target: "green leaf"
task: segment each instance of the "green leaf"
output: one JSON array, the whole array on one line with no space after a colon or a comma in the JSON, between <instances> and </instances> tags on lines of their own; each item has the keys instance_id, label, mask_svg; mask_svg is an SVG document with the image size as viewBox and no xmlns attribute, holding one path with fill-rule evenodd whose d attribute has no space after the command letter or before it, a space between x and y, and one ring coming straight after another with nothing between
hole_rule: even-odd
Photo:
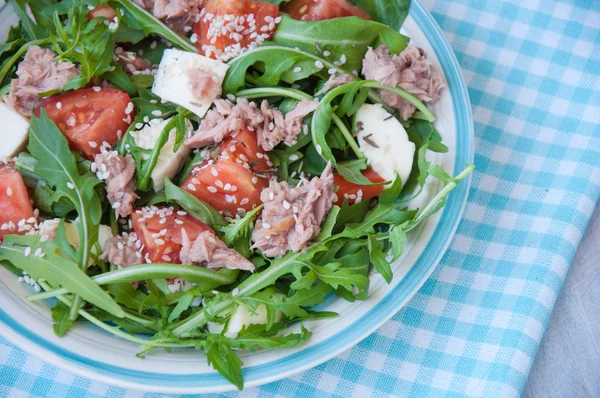
<instances>
[{"instance_id":1,"label":"green leaf","mask_svg":"<svg viewBox=\"0 0 600 398\"><path fill-rule=\"evenodd\" d=\"M89 170L82 174L79 170L75 157L69 148L67 140L53 121L48 118L45 110L41 110L40 118L33 116L30 123L29 146L29 151L36 160L35 173L54 187L55 191L52 200L56 201L62 198L68 199L76 209L79 217L76 222L80 238L81 246L78 252L78 262L82 268L87 267L92 246L98 239L98 229L102 214L100 199L96 192L95 188L100 182Z\"/></svg>"},{"instance_id":2,"label":"green leaf","mask_svg":"<svg viewBox=\"0 0 600 398\"><path fill-rule=\"evenodd\" d=\"M236 353L232 350L231 345L227 344L225 339L219 336L213 335L208 335L206 341L203 346L205 355L209 364L223 376L240 390L243 390L243 379L241 366L243 365Z\"/></svg>"},{"instance_id":3,"label":"green leaf","mask_svg":"<svg viewBox=\"0 0 600 398\"><path fill-rule=\"evenodd\" d=\"M135 288L129 283L116 283L112 284L109 284L107 288L108 291L113 297L116 302L123 305L128 308L136 311L140 311L145 308L144 301L147 296L143 293Z\"/></svg>"},{"instance_id":4,"label":"green leaf","mask_svg":"<svg viewBox=\"0 0 600 398\"><path fill-rule=\"evenodd\" d=\"M369 253L370 259L374 266L376 271L383 277L388 284L392 281L393 275L390 265L387 261L385 253L383 253L379 247L379 244L375 235L370 235L368 239Z\"/></svg>"},{"instance_id":5,"label":"green leaf","mask_svg":"<svg viewBox=\"0 0 600 398\"><path fill-rule=\"evenodd\" d=\"M320 283L313 286L309 289L297 290L292 296L283 298L277 306L288 318L300 317L302 318L306 317L308 313L305 309L307 307L311 307L324 302L326 298L333 290L331 286L325 283Z\"/></svg>"},{"instance_id":6,"label":"green leaf","mask_svg":"<svg viewBox=\"0 0 600 398\"><path fill-rule=\"evenodd\" d=\"M346 61L341 66L333 65L334 69L349 72L356 70L360 71L362 67L362 61L369 47L385 43L392 53L399 53L408 45L409 38L399 33L398 29L394 30L387 26L378 22L365 20L357 17L348 17L331 19L319 21L302 21L293 19L284 14L272 40L276 44L291 48L298 48L304 51L324 58L330 62L338 61L344 54ZM328 57L323 55L325 51L332 54Z\"/></svg>"},{"instance_id":7,"label":"green leaf","mask_svg":"<svg viewBox=\"0 0 600 398\"><path fill-rule=\"evenodd\" d=\"M379 199L380 203L394 203L399 197L403 187L401 179L397 172L395 172L395 177L391 186L385 189L381 194Z\"/></svg>"},{"instance_id":8,"label":"green leaf","mask_svg":"<svg viewBox=\"0 0 600 398\"><path fill-rule=\"evenodd\" d=\"M306 343L313 334L301 324L301 333L296 333L284 335L280 334L269 333L269 329L266 329L265 325L252 325L241 331L236 339L228 339L224 338L230 346L239 349L254 351L258 347L265 349L275 349L292 348L300 346ZM282 329L288 324L283 322L278 324L276 328L271 328L276 332Z\"/></svg>"},{"instance_id":9,"label":"green leaf","mask_svg":"<svg viewBox=\"0 0 600 398\"><path fill-rule=\"evenodd\" d=\"M321 226L321 232L314 239L314 241L321 241L331 237L333 230L337 220L337 217L340 211L340 206L334 205L330 210L326 218Z\"/></svg>"},{"instance_id":10,"label":"green leaf","mask_svg":"<svg viewBox=\"0 0 600 398\"><path fill-rule=\"evenodd\" d=\"M252 227L254 218L262 211L263 205L260 205L251 211L246 213L242 219L231 219L229 223L216 229L223 234L222 240L229 246L239 239L248 237Z\"/></svg>"},{"instance_id":11,"label":"green leaf","mask_svg":"<svg viewBox=\"0 0 600 398\"><path fill-rule=\"evenodd\" d=\"M188 309L192 302L195 297L195 292L191 291L187 291L180 299L175 307L171 312L168 318L168 322L170 323L177 319L182 313Z\"/></svg>"},{"instance_id":12,"label":"green leaf","mask_svg":"<svg viewBox=\"0 0 600 398\"><path fill-rule=\"evenodd\" d=\"M150 13L135 3L128 0L119 0L114 3L118 3L132 18L124 18L126 23L132 27L136 28L141 26L146 35L155 34L161 36L170 41L181 50L193 52L197 52L196 46L187 39L177 34Z\"/></svg>"},{"instance_id":13,"label":"green leaf","mask_svg":"<svg viewBox=\"0 0 600 398\"><path fill-rule=\"evenodd\" d=\"M222 215L209 205L198 199L194 196L173 184L167 177L165 180L165 195L168 201L176 203L197 219L210 226L214 226L227 225Z\"/></svg>"},{"instance_id":14,"label":"green leaf","mask_svg":"<svg viewBox=\"0 0 600 398\"><path fill-rule=\"evenodd\" d=\"M39 235L27 235L23 236L11 235L6 235L3 243L0 247L0 258L9 261L16 267L21 269L35 279L43 279L53 286L61 286L69 292L80 296L87 301L118 317L124 317L123 311L113 299L82 271L78 265L62 256L56 241L40 242ZM37 250L44 253L43 257L35 256ZM30 247L30 254L25 256L25 249Z\"/></svg>"},{"instance_id":15,"label":"green leaf","mask_svg":"<svg viewBox=\"0 0 600 398\"><path fill-rule=\"evenodd\" d=\"M118 63L112 62L111 65L112 70L110 69L101 76L103 78L109 81L119 89L125 92L131 96L135 96L137 93L136 87L128 75L124 71L122 67Z\"/></svg>"},{"instance_id":16,"label":"green leaf","mask_svg":"<svg viewBox=\"0 0 600 398\"><path fill-rule=\"evenodd\" d=\"M367 169L367 159L365 158L341 162L336 163L336 168L339 174L347 181L353 184L368 186L379 185L383 185L389 183L388 181L380 182L373 182L366 178L362 173L362 171Z\"/></svg>"},{"instance_id":17,"label":"green leaf","mask_svg":"<svg viewBox=\"0 0 600 398\"><path fill-rule=\"evenodd\" d=\"M59 337L64 336L74 321L70 319L69 315L70 309L66 305L59 301L57 301L55 305L51 311L51 315L53 322L53 329L55 334Z\"/></svg>"},{"instance_id":18,"label":"green leaf","mask_svg":"<svg viewBox=\"0 0 600 398\"><path fill-rule=\"evenodd\" d=\"M405 230L401 227L398 226L391 229L389 235L389 240L392 246L392 261L396 261L402 254L404 250L404 246L407 241L407 236Z\"/></svg>"},{"instance_id":19,"label":"green leaf","mask_svg":"<svg viewBox=\"0 0 600 398\"><path fill-rule=\"evenodd\" d=\"M350 3L364 10L375 20L391 27L394 31L399 31L403 24L403 23L409 12L410 0L396 0L392 1L386 0L349 0Z\"/></svg>"},{"instance_id":20,"label":"green leaf","mask_svg":"<svg viewBox=\"0 0 600 398\"><path fill-rule=\"evenodd\" d=\"M344 267L343 268L341 263L331 263L324 266L313 266L311 267L319 280L331 286L336 290L340 285L350 291L354 285L359 290L366 289L369 283L368 277L356 273Z\"/></svg>"},{"instance_id":21,"label":"green leaf","mask_svg":"<svg viewBox=\"0 0 600 398\"><path fill-rule=\"evenodd\" d=\"M27 9L31 10L31 13L37 21L40 16L40 8L43 8L46 2L41 1L38 3L25 0L14 0L12 4L14 12L16 13L20 20L20 25L22 30L29 40L44 39L48 37L50 32L44 26L36 24L29 16Z\"/></svg>"},{"instance_id":22,"label":"green leaf","mask_svg":"<svg viewBox=\"0 0 600 398\"><path fill-rule=\"evenodd\" d=\"M334 231L338 233L342 229L348 224L360 223L365 217L369 209L369 202L371 201L366 200L350 205L345 198L340 210L334 230Z\"/></svg>"}]
</instances>

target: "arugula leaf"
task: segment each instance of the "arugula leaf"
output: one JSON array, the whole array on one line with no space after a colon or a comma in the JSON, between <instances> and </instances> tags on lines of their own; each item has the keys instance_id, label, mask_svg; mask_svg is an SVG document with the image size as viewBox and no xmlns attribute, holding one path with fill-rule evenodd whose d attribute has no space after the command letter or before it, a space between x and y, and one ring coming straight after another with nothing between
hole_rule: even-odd
<instances>
[{"instance_id":1,"label":"arugula leaf","mask_svg":"<svg viewBox=\"0 0 600 398\"><path fill-rule=\"evenodd\" d=\"M167 201L176 203L197 219L210 226L224 226L226 223L222 215L209 205L172 183L168 178L165 178L165 194Z\"/></svg>"},{"instance_id":2,"label":"arugula leaf","mask_svg":"<svg viewBox=\"0 0 600 398\"><path fill-rule=\"evenodd\" d=\"M190 290L183 295L180 299L175 307L171 312L168 318L168 322L170 323L177 319L182 313L188 309L196 295L194 291Z\"/></svg>"},{"instance_id":3,"label":"arugula leaf","mask_svg":"<svg viewBox=\"0 0 600 398\"><path fill-rule=\"evenodd\" d=\"M197 48L187 39L177 34L163 23L146 10L141 7L137 4L128 0L118 0L114 3L122 7L126 13L123 19L129 26L135 29L141 26L146 35L155 34L159 35L170 41L176 46L182 50L193 52L197 52Z\"/></svg>"},{"instance_id":4,"label":"arugula leaf","mask_svg":"<svg viewBox=\"0 0 600 398\"><path fill-rule=\"evenodd\" d=\"M331 263L324 266L318 266L314 265L310 268L315 272L316 278L336 289L340 286L350 291L354 285L358 290L362 290L366 289L369 283L368 277L355 273L347 268L343 267L341 263L335 262L337 263Z\"/></svg>"},{"instance_id":5,"label":"arugula leaf","mask_svg":"<svg viewBox=\"0 0 600 398\"><path fill-rule=\"evenodd\" d=\"M369 186L376 185L383 185L389 183L388 181L380 182L372 182L362 174L362 171L367 169L367 159L365 158L341 162L336 163L336 168L339 174L347 181L354 184Z\"/></svg>"},{"instance_id":6,"label":"arugula leaf","mask_svg":"<svg viewBox=\"0 0 600 398\"><path fill-rule=\"evenodd\" d=\"M392 281L393 275L390 264L386 259L386 256L380 248L377 239L376 235L371 235L368 237L368 241L369 253L370 259L376 270L385 280L388 284Z\"/></svg>"},{"instance_id":7,"label":"arugula leaf","mask_svg":"<svg viewBox=\"0 0 600 398\"><path fill-rule=\"evenodd\" d=\"M21 28L25 36L30 40L36 40L48 38L49 34L49 30L37 22L39 18L41 22L41 16L40 11L44 6L48 5L48 1L42 1L36 2L25 0L14 0L12 3L13 9L19 18ZM34 19L30 18L31 14ZM31 13L27 13L29 9Z\"/></svg>"},{"instance_id":8,"label":"arugula leaf","mask_svg":"<svg viewBox=\"0 0 600 398\"><path fill-rule=\"evenodd\" d=\"M305 289L297 291L292 295L288 297L285 297L275 304L279 310L280 310L289 318L296 318L294 317L305 318L309 313L304 309L307 307L311 307L324 302L326 298L333 290L331 286L325 283L320 283L313 286L309 289Z\"/></svg>"},{"instance_id":9,"label":"arugula leaf","mask_svg":"<svg viewBox=\"0 0 600 398\"><path fill-rule=\"evenodd\" d=\"M232 349L231 344L226 344L226 340L222 337L217 335L207 335L205 343L203 345L204 352L207 359L208 363L224 377L233 384L240 390L243 390L242 362Z\"/></svg>"},{"instance_id":10,"label":"arugula leaf","mask_svg":"<svg viewBox=\"0 0 600 398\"><path fill-rule=\"evenodd\" d=\"M19 236L15 235L6 235L0 249L0 259L7 260L16 267L21 269L35 279L43 279L53 286L61 286L69 292L80 296L85 300L120 318L124 316L123 311L113 299L82 271L78 264L65 258L59 248L57 240L46 242L40 242L40 236L36 235ZM44 253L43 257L39 257L36 253Z\"/></svg>"},{"instance_id":11,"label":"arugula leaf","mask_svg":"<svg viewBox=\"0 0 600 398\"><path fill-rule=\"evenodd\" d=\"M130 78L125 72L121 66L121 65L115 62L112 62L109 70L103 73L101 77L109 81L119 89L125 92L131 96L134 96L138 93L136 87Z\"/></svg>"},{"instance_id":12,"label":"arugula leaf","mask_svg":"<svg viewBox=\"0 0 600 398\"><path fill-rule=\"evenodd\" d=\"M57 301L55 305L51 311L51 315L53 322L53 329L55 334L59 337L64 336L74 321L70 319L69 315L70 309L66 305L59 301Z\"/></svg>"},{"instance_id":13,"label":"arugula leaf","mask_svg":"<svg viewBox=\"0 0 600 398\"><path fill-rule=\"evenodd\" d=\"M328 238L332 235L333 230L337 220L338 215L340 212L340 206L334 205L330 210L326 218L321 226L321 232L313 239L316 241L320 241L324 240Z\"/></svg>"},{"instance_id":14,"label":"arugula leaf","mask_svg":"<svg viewBox=\"0 0 600 398\"><path fill-rule=\"evenodd\" d=\"M145 307L144 302L147 296L147 295L136 289L128 283L114 283L108 285L107 290L113 297L116 302L123 305L128 308L137 311L141 311Z\"/></svg>"},{"instance_id":15,"label":"arugula leaf","mask_svg":"<svg viewBox=\"0 0 600 398\"><path fill-rule=\"evenodd\" d=\"M246 213L242 219L231 219L229 223L224 226L219 227L216 229L224 234L222 240L229 246L239 239L248 237L250 233L251 228L253 228L253 219L259 214L263 207L262 204L251 211Z\"/></svg>"},{"instance_id":16,"label":"arugula leaf","mask_svg":"<svg viewBox=\"0 0 600 398\"><path fill-rule=\"evenodd\" d=\"M385 43L392 53L400 53L409 42L409 38L386 25L374 21L370 21L355 17L349 17L337 18L319 21L303 21L294 19L282 13L282 20L278 27L272 40L276 44L291 48L298 48L304 51L324 58L331 62L339 61L343 54L345 61L334 64L334 69L348 72L361 70L364 56L369 48ZM323 55L326 50L333 55L328 58Z\"/></svg>"},{"instance_id":17,"label":"arugula leaf","mask_svg":"<svg viewBox=\"0 0 600 398\"><path fill-rule=\"evenodd\" d=\"M392 1L386 0L349 0L350 3L366 11L374 20L383 23L398 32L402 26L405 19L408 16L410 4L410 0L396 0Z\"/></svg>"}]
</instances>

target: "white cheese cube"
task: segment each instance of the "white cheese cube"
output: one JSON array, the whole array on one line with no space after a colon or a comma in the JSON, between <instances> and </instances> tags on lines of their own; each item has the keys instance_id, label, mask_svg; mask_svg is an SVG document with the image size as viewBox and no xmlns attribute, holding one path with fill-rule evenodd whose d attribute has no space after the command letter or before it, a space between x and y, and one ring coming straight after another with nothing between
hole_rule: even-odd
<instances>
[{"instance_id":1,"label":"white cheese cube","mask_svg":"<svg viewBox=\"0 0 600 398\"><path fill-rule=\"evenodd\" d=\"M168 49L164 51L153 85L152 92L163 100L179 105L193 112L200 117L204 116L212 104L215 98L209 100L205 98L197 98L193 93L192 86L189 75L191 71L199 69L211 75L216 84L221 85L229 67L228 65L196 53L182 51L174 49Z\"/></svg>"},{"instance_id":2,"label":"white cheese cube","mask_svg":"<svg viewBox=\"0 0 600 398\"><path fill-rule=\"evenodd\" d=\"M164 183L165 177L172 179L177 172L182 162L189 156L191 149L183 143L175 153L174 149L176 138L176 130L172 129L169 133L169 138L163 147L159 155L156 165L151 174L151 178L153 182L153 187L156 192L161 191L164 187ZM130 133L138 147L149 150L153 149L162 131L170 119L165 120L161 119L153 119L141 129Z\"/></svg>"},{"instance_id":3,"label":"white cheese cube","mask_svg":"<svg viewBox=\"0 0 600 398\"><path fill-rule=\"evenodd\" d=\"M356 123L363 123L357 137L361 150L367 158L373 170L386 180L393 180L396 171L404 184L407 180L412 169L415 146L409 139L405 129L399 121L389 113L380 105L364 104L356 114Z\"/></svg>"},{"instance_id":4,"label":"white cheese cube","mask_svg":"<svg viewBox=\"0 0 600 398\"><path fill-rule=\"evenodd\" d=\"M0 119L3 125L0 129L0 158L5 160L14 156L26 145L28 137L29 125L29 121L18 113L6 105L4 102L0 101Z\"/></svg>"}]
</instances>

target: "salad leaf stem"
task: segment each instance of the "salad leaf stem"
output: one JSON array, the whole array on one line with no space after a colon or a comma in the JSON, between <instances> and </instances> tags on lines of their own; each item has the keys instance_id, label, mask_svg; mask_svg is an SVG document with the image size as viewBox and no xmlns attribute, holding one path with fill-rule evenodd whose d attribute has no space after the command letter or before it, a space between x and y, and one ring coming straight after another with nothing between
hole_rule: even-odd
<instances>
[{"instance_id":1,"label":"salad leaf stem","mask_svg":"<svg viewBox=\"0 0 600 398\"><path fill-rule=\"evenodd\" d=\"M204 291L209 291L223 285L227 285L233 283L237 278L239 272L235 270L224 269L217 271L190 265L168 264L152 263L136 265L108 272L92 277L92 280L98 285L103 285L132 282L143 280L159 279L180 277L196 284ZM28 297L28 301L37 301L46 299L69 293L69 290L62 288L58 289L51 289L43 293L36 294Z\"/></svg>"}]
</instances>

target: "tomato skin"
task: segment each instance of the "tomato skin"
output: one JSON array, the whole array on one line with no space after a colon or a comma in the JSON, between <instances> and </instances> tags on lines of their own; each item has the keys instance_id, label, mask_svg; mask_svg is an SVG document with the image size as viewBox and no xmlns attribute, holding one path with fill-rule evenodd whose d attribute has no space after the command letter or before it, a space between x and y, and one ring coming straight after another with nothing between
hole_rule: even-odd
<instances>
[{"instance_id":1,"label":"tomato skin","mask_svg":"<svg viewBox=\"0 0 600 398\"><path fill-rule=\"evenodd\" d=\"M235 136L228 139L221 144L219 156L215 162L211 164L207 162L195 168L182 185L182 188L199 199L209 204L218 211L225 211L233 215L237 213L238 209L251 210L260 204L260 192L268 186L268 179L255 176L255 172L265 171L272 168L265 154L259 149L255 133L247 130L242 130Z\"/></svg>"},{"instance_id":2,"label":"tomato skin","mask_svg":"<svg viewBox=\"0 0 600 398\"><path fill-rule=\"evenodd\" d=\"M0 225L11 222L17 225L21 219L28 219L34 216L33 208L29 196L28 192L21 175L17 170L9 165L0 166ZM6 234L17 234L21 235L27 232L25 231L18 232L18 227L13 231L6 229L0 231L0 243Z\"/></svg>"},{"instance_id":3,"label":"tomato skin","mask_svg":"<svg viewBox=\"0 0 600 398\"><path fill-rule=\"evenodd\" d=\"M359 191L362 190L362 200L368 200L377 197L379 197L384 189L384 185L360 185L351 183L347 181L340 175L336 172L334 175L334 185L339 187L336 193L338 199L336 203L337 205L341 205L346 197L350 205L356 202L356 197ZM361 173L372 182L376 183L386 181L380 175L370 168L368 168Z\"/></svg>"},{"instance_id":4,"label":"tomato skin","mask_svg":"<svg viewBox=\"0 0 600 398\"><path fill-rule=\"evenodd\" d=\"M240 49L248 49L254 41L259 45L271 38L276 29L276 23L270 29L270 23L264 20L270 16L273 20L279 16L279 6L267 2L244 0L208 0L201 15L200 19L195 25L194 30L197 36L197 47L200 54L217 59L217 54L226 53L239 43ZM211 25L214 20L222 18L228 15L235 17L244 17L244 23L239 18L237 26L244 26L243 30L238 31L232 28L233 32L229 32L225 35L209 36ZM248 18L252 13L255 23L249 23ZM253 33L257 33L252 38Z\"/></svg>"},{"instance_id":5,"label":"tomato skin","mask_svg":"<svg viewBox=\"0 0 600 398\"><path fill-rule=\"evenodd\" d=\"M89 11L87 15L88 21L90 21L95 18L102 17L106 18L107 20L112 22L117 15L113 8L106 4L102 4Z\"/></svg>"},{"instance_id":6,"label":"tomato skin","mask_svg":"<svg viewBox=\"0 0 600 398\"><path fill-rule=\"evenodd\" d=\"M45 109L49 118L53 120L69 141L72 149L80 151L87 159L93 159L95 155L99 153L103 142L113 145L117 143L121 134L126 131L134 117L134 113L126 114L125 111L131 101L129 95L119 90L110 88L84 88L49 98L43 101L39 107L34 110L34 114L39 117L41 108Z\"/></svg>"},{"instance_id":7,"label":"tomato skin","mask_svg":"<svg viewBox=\"0 0 600 398\"><path fill-rule=\"evenodd\" d=\"M153 263L180 263L179 255L182 247L182 235L181 231L183 227L191 243L204 231L209 231L214 232L210 227L188 214L180 215L176 209L169 212L169 208L163 207L159 207L156 209L166 211L169 215L164 217L165 222L161 223L162 217L155 215L151 217L144 216L145 212L140 208L134 209L131 217L133 229L141 240L144 247L143 252L144 258ZM151 235L157 234L166 229L166 234L157 238ZM160 238L165 244L160 244Z\"/></svg>"},{"instance_id":8,"label":"tomato skin","mask_svg":"<svg viewBox=\"0 0 600 398\"><path fill-rule=\"evenodd\" d=\"M356 16L365 19L371 20L370 15L365 11L348 3L347 0L292 0L283 7L281 11L288 13L291 18L299 20L308 21L324 20L342 17Z\"/></svg>"}]
</instances>

